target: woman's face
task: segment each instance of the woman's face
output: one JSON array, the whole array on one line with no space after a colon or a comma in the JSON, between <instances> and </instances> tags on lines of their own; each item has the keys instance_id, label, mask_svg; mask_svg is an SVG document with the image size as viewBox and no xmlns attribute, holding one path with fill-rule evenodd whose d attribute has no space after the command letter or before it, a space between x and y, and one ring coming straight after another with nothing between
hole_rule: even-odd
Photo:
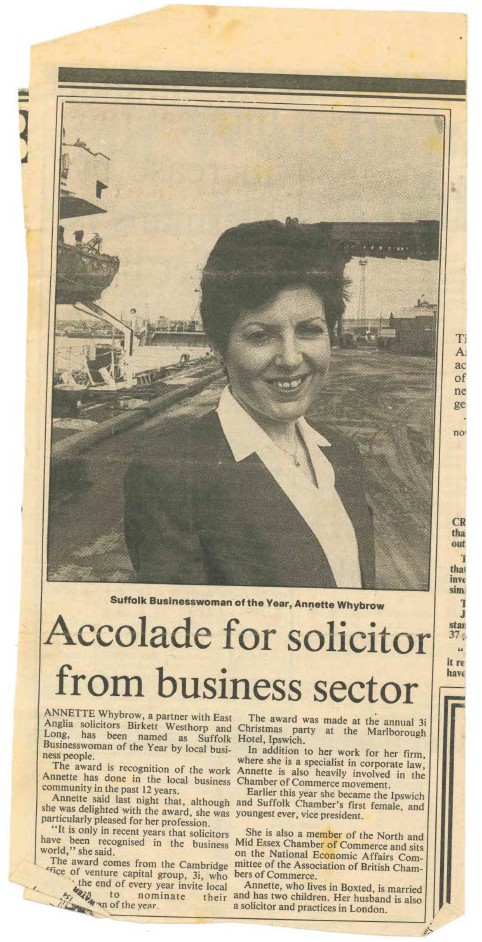
<instances>
[{"instance_id":1,"label":"woman's face","mask_svg":"<svg viewBox=\"0 0 482 942\"><path fill-rule=\"evenodd\" d=\"M250 412L274 423L290 423L304 415L313 401L328 370L330 361L330 342L321 298L309 287L301 286L281 290L274 300L259 308L241 313L231 330L225 361L233 396Z\"/></svg>"}]
</instances>

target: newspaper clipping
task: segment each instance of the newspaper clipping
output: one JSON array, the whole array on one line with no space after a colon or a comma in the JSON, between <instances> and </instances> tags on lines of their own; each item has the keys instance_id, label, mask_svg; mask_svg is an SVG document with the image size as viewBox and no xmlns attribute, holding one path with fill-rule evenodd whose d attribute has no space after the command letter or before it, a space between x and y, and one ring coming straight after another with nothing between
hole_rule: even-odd
<instances>
[{"instance_id":1,"label":"newspaper clipping","mask_svg":"<svg viewBox=\"0 0 482 942\"><path fill-rule=\"evenodd\" d=\"M25 887L26 898L107 918L160 922L213 920L412 936L426 935L462 913L465 534L463 488L466 404L464 279L465 147L465 18L459 15L170 7L34 48L29 92L20 92L22 167L30 270L23 590L17 690L11 878Z\"/></svg>"}]
</instances>

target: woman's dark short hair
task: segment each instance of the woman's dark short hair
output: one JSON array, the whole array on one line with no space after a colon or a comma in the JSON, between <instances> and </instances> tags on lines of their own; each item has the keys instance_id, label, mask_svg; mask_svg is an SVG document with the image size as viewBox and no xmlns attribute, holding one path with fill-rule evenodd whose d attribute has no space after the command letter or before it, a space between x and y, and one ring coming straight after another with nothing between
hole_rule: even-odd
<instances>
[{"instance_id":1,"label":"woman's dark short hair","mask_svg":"<svg viewBox=\"0 0 482 942\"><path fill-rule=\"evenodd\" d=\"M335 326L344 309L348 281L343 276L345 259L327 235L325 226L299 224L297 220L288 219L285 224L275 220L246 223L227 230L221 235L210 254L202 276L200 310L205 330L214 347L224 354L228 345L231 329L242 311L256 309L274 299L281 290L289 287L306 286L312 288L323 301L330 338L333 342Z\"/></svg>"}]
</instances>

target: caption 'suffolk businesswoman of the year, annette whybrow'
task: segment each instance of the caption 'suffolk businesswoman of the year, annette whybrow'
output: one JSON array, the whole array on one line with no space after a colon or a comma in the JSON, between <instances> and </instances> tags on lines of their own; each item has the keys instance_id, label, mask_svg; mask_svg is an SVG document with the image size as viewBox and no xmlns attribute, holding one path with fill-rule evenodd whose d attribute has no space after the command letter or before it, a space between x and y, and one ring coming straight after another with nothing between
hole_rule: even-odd
<instances>
[{"instance_id":1,"label":"caption 'suffolk businesswoman of the year, annette whybrow'","mask_svg":"<svg viewBox=\"0 0 482 942\"><path fill-rule=\"evenodd\" d=\"M201 313L206 333L225 364L227 379L217 409L152 442L152 453L128 470L125 483L125 538L138 582L144 583L366 588L375 586L372 514L365 498L361 460L355 444L329 427L313 428L305 418L328 372L334 328L344 306L345 283L331 243L314 235L315 227L264 220L240 225L223 232L210 254L201 280Z\"/></svg>"}]
</instances>

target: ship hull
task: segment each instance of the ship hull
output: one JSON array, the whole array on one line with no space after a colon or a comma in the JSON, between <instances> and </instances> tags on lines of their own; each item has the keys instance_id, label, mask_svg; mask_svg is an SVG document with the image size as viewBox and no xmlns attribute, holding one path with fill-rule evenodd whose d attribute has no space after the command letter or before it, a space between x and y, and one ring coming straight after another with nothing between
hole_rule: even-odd
<instances>
[{"instance_id":1,"label":"ship hull","mask_svg":"<svg viewBox=\"0 0 482 942\"><path fill-rule=\"evenodd\" d=\"M87 250L81 246L74 246L59 242L58 247L56 293L56 301L60 304L74 304L80 302L90 302L98 300L104 291L111 283L119 268L119 258Z\"/></svg>"}]
</instances>

